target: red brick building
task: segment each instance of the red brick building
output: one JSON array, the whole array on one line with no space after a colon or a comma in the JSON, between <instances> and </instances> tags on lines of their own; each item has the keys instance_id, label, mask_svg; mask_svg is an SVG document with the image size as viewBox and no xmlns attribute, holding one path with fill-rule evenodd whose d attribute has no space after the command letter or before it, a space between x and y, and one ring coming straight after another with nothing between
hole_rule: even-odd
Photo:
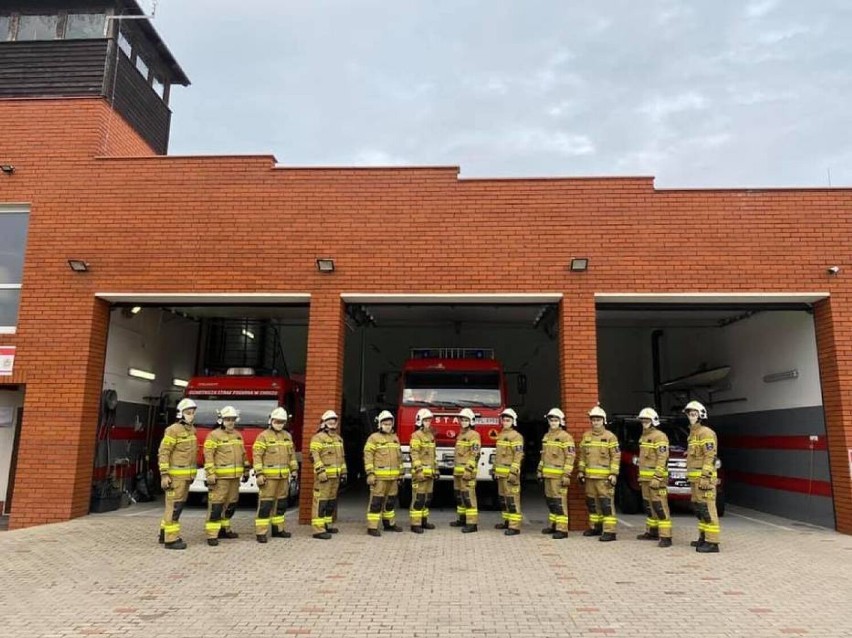
<instances>
[{"instance_id":1,"label":"red brick building","mask_svg":"<svg viewBox=\"0 0 852 638\"><path fill-rule=\"evenodd\" d=\"M656 190L651 177L536 179L460 179L458 167L364 169L280 167L273 156L169 157L162 143L105 95L57 95L22 87L0 93L0 206L28 215L16 324L0 336L0 345L16 347L13 373L0 381L24 394L10 524L14 528L65 520L88 513L111 310L117 304L200 303L215 296L222 305L252 298L283 305L290 298L309 305L306 351L306 418L310 428L326 408L342 409L347 306L353 304L501 305L545 301L557 309L554 349L558 363L558 396L575 437L586 428L586 411L599 400L600 312L617 312L619 304L637 313L670 306L712 314L714 304L726 309L800 309L812 313L825 434L816 439L816 452L825 455L831 476L808 480L808 489L832 502L836 529L852 534L852 288L844 268L852 251L852 230L844 220L852 205L849 189ZM757 443L740 431L742 450L769 449L814 453L814 439L762 432ZM171 83L186 83L168 55L154 45L147 82L152 86L155 69L171 70ZM802 478L791 473L764 487L802 493ZM572 487L572 525L582 527L584 516L579 492ZM24 43L0 39L0 72L9 64L9 50ZM304 471L301 516L309 506L311 473ZM334 273L318 273L316 259L334 258ZM743 483L756 484L770 472L741 472ZM587 271L572 272L568 264L576 257L589 258ZM87 261L88 272L72 272L68 259ZM104 32L105 45L113 47L116 32ZM772 353L784 350L785 343L774 343Z\"/></svg>"}]
</instances>

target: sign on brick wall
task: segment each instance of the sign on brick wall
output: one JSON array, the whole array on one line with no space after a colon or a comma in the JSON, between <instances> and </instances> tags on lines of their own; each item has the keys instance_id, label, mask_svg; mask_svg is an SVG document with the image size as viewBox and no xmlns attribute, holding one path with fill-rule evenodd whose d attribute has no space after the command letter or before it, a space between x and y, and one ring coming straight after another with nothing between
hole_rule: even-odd
<instances>
[{"instance_id":1,"label":"sign on brick wall","mask_svg":"<svg viewBox=\"0 0 852 638\"><path fill-rule=\"evenodd\" d=\"M0 346L0 375L5 376L10 376L13 372L16 347L14 346Z\"/></svg>"}]
</instances>

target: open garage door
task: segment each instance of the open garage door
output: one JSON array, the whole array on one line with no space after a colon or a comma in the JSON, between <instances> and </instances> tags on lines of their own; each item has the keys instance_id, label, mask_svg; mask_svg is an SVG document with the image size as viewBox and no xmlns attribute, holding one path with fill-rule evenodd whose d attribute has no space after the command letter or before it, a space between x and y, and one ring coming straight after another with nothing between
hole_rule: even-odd
<instances>
[{"instance_id":1,"label":"open garage door","mask_svg":"<svg viewBox=\"0 0 852 638\"><path fill-rule=\"evenodd\" d=\"M427 406L436 416L433 425L436 434L441 478L451 484L455 438L459 431L458 412L466 406L474 410L483 445L478 480L489 485L494 442L499 426L499 412L505 407L512 407L519 413L519 431L524 435L527 451L524 467L526 473L534 473L545 423L543 417L549 408L559 404L558 295L534 300L523 299L510 302L463 295L450 301L365 299L347 303L344 379L344 421L348 432L343 436L349 445L347 464L357 473L362 471L361 451L365 440L375 428L374 417L385 408L397 415L397 425L403 449L407 453L416 411ZM436 497L452 492L444 486L439 486ZM482 487L482 497L491 494L487 486ZM409 493L403 488L403 504Z\"/></svg>"},{"instance_id":2,"label":"open garage door","mask_svg":"<svg viewBox=\"0 0 852 638\"><path fill-rule=\"evenodd\" d=\"M639 509L633 460L641 427L634 417L643 406L656 407L671 441L670 499L689 501L689 487L683 476L687 425L680 411L693 398L707 405L710 425L718 434L720 454L720 510L725 502L834 528L834 514L814 326L810 301L751 300L743 302L689 303L615 303L599 300L597 311L599 384L602 401L614 418L612 423L622 443L624 481L620 482L618 504L628 513Z\"/></svg>"},{"instance_id":3,"label":"open garage door","mask_svg":"<svg viewBox=\"0 0 852 638\"><path fill-rule=\"evenodd\" d=\"M97 430L91 511L106 511L134 501L152 500L160 494L156 453L165 428L175 420L175 404L186 395L198 404L196 419L200 447L210 429L216 426L217 410L230 403L240 411L240 428L249 451L256 436L267 427L268 414L277 406L284 406L292 416L290 429L299 450L304 410L304 378L309 308L306 296L287 303L251 303L253 299L188 299L177 297L154 300L143 296L112 300L101 410ZM192 492L207 493L202 470L190 488ZM253 477L239 488L244 493L258 492ZM291 500L298 496L298 485L294 480L291 486Z\"/></svg>"}]
</instances>

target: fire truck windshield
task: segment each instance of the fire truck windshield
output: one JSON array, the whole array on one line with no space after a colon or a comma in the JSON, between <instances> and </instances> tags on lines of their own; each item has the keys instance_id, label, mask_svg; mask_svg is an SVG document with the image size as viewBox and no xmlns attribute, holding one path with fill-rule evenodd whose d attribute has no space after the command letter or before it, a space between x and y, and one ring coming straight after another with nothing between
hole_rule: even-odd
<instances>
[{"instance_id":1,"label":"fire truck windshield","mask_svg":"<svg viewBox=\"0 0 852 638\"><path fill-rule=\"evenodd\" d=\"M402 405L476 406L491 407L501 407L500 376L498 372L431 371L411 371L405 375Z\"/></svg>"},{"instance_id":2,"label":"fire truck windshield","mask_svg":"<svg viewBox=\"0 0 852 638\"><path fill-rule=\"evenodd\" d=\"M195 419L195 425L203 427L215 427L217 423L217 410L227 405L232 405L238 410L239 416L238 426L267 427L270 413L279 405L276 399L243 398L237 397L220 397L205 399L192 396L198 407Z\"/></svg>"}]
</instances>

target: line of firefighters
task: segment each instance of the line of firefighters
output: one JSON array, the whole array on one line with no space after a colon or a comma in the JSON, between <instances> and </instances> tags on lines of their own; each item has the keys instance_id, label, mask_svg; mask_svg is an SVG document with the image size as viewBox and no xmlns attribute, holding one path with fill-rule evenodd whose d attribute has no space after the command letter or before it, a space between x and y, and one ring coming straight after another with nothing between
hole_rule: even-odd
<instances>
[{"instance_id":1,"label":"line of firefighters","mask_svg":"<svg viewBox=\"0 0 852 638\"><path fill-rule=\"evenodd\" d=\"M238 412L230 405L219 411L220 427L211 431L203 444L206 481L209 491L206 527L207 544L215 546L221 540L239 536L230 528L239 495L239 483L254 469L259 491L255 528L257 542L265 543L271 527L273 537L291 537L285 529L285 513L290 480L298 468L292 437L286 430L289 419L285 408L277 408L269 415L269 428L258 436L253 446L253 466L247 462L242 434L237 430ZM567 495L576 460L578 481L585 489L590 526L582 534L605 542L616 541L615 490L621 463L618 438L606 428L606 412L598 405L588 412L591 428L583 434L578 451L573 438L567 431L564 413L555 407L546 414L549 428L543 439L537 478L544 486L549 525L541 531L555 539L566 539L569 525ZM180 516L196 473L197 435L193 424L196 406L192 399L183 399L177 406L178 421L166 429L159 451L159 468L166 501L159 539L167 549L184 549L187 545L180 537ZM719 522L716 510L717 435L707 425L707 411L701 403L692 400L683 410L690 423L686 474L692 489L692 504L698 520L699 538L691 543L699 553L719 553ZM364 447L364 468L370 493L366 518L368 535L381 537L380 524L385 531L400 532L395 510L400 484L405 474L401 444L394 430L395 419L388 410L377 415L378 430L369 436ZM643 427L638 462L646 529L637 539L658 541L659 547L671 547L672 526L667 497L669 442L654 408L645 408L637 416ZM323 413L319 430L310 441L310 453L315 474L311 518L314 539L329 539L339 531L333 525L336 517L338 488L348 480L338 415L330 410ZM497 437L492 477L497 483L502 522L495 526L509 536L521 534L521 468L524 452L523 436L517 431L517 414L509 407L500 414L502 428ZM412 496L410 510L410 531L419 534L436 528L429 518L434 482L438 474L435 437L431 428L433 414L425 407L416 414L416 430L410 442ZM461 431L456 439L453 477L458 519L449 524L465 533L478 532L476 481L481 445L473 411L466 407L459 412Z\"/></svg>"}]
</instances>

